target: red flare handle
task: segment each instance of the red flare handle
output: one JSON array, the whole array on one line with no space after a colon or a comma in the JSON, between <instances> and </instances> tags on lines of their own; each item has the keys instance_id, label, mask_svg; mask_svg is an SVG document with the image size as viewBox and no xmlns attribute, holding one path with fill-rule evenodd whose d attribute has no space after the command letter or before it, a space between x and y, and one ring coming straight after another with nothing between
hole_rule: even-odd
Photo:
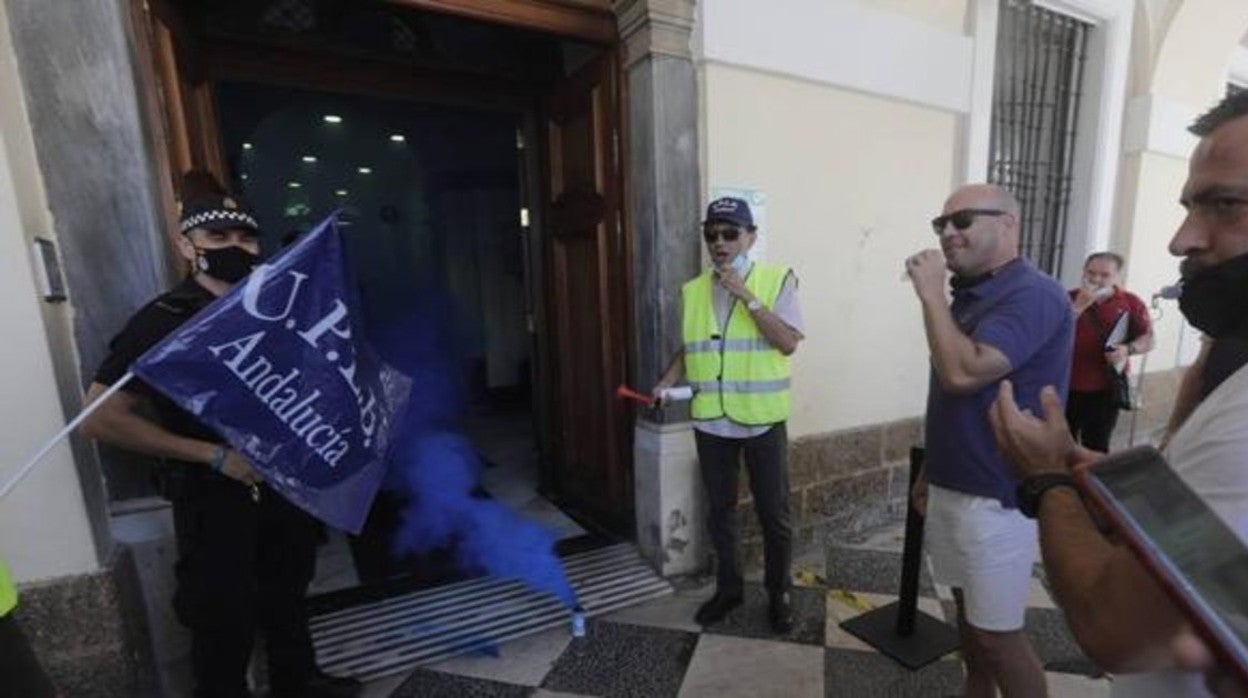
<instances>
[{"instance_id":1,"label":"red flare handle","mask_svg":"<svg viewBox=\"0 0 1248 698\"><path fill-rule=\"evenodd\" d=\"M616 394L617 398L633 400L651 407L657 402L655 398L649 395L644 394L634 390L622 384L617 387Z\"/></svg>"}]
</instances>

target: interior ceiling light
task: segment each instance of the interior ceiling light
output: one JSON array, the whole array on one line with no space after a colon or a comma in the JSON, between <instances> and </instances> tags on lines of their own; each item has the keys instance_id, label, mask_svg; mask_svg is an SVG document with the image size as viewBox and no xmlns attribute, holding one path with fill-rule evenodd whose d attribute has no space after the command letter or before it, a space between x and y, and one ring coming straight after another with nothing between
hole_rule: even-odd
<instances>
[{"instance_id":1,"label":"interior ceiling light","mask_svg":"<svg viewBox=\"0 0 1248 698\"><path fill-rule=\"evenodd\" d=\"M340 189L335 191L336 196L346 196L348 195L348 191L344 189Z\"/></svg>"},{"instance_id":2,"label":"interior ceiling light","mask_svg":"<svg viewBox=\"0 0 1248 698\"><path fill-rule=\"evenodd\" d=\"M292 181L288 183L288 187L294 189L300 188L301 186L302 185L298 182L296 181Z\"/></svg>"},{"instance_id":3,"label":"interior ceiling light","mask_svg":"<svg viewBox=\"0 0 1248 698\"><path fill-rule=\"evenodd\" d=\"M363 174L372 174L372 167L359 167L357 170L358 173Z\"/></svg>"},{"instance_id":4,"label":"interior ceiling light","mask_svg":"<svg viewBox=\"0 0 1248 698\"><path fill-rule=\"evenodd\" d=\"M330 114L332 115L325 115L323 119L326 123L335 124L340 124L343 120L341 116Z\"/></svg>"},{"instance_id":5,"label":"interior ceiling light","mask_svg":"<svg viewBox=\"0 0 1248 698\"><path fill-rule=\"evenodd\" d=\"M304 163L314 163L318 162L316 156L306 155L301 158Z\"/></svg>"},{"instance_id":6,"label":"interior ceiling light","mask_svg":"<svg viewBox=\"0 0 1248 698\"><path fill-rule=\"evenodd\" d=\"M253 146L250 142L244 142L241 147L245 150L251 150Z\"/></svg>"},{"instance_id":7,"label":"interior ceiling light","mask_svg":"<svg viewBox=\"0 0 1248 698\"><path fill-rule=\"evenodd\" d=\"M394 134L389 137L392 142L401 143L405 142L405 136L401 134Z\"/></svg>"}]
</instances>

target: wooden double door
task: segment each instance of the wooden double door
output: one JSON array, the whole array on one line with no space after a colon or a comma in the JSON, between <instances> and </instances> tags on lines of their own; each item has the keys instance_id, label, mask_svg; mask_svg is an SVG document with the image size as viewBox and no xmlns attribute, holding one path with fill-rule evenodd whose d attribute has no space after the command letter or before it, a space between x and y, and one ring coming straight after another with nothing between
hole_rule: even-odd
<instances>
[{"instance_id":1,"label":"wooden double door","mask_svg":"<svg viewBox=\"0 0 1248 698\"><path fill-rule=\"evenodd\" d=\"M177 186L184 172L197 169L211 172L222 182L232 181L222 146L214 82L233 81L513 110L519 123L530 123L537 147L525 150L538 177L528 196L540 228L528 236L534 277L529 280L534 328L535 409L543 488L550 497L591 527L632 536L631 411L614 397L615 386L629 381L631 296L629 240L622 204L620 68L611 24L603 21L609 2L589 0L574 3L527 0L426 0L392 3L537 29L597 42L597 55L573 72L538 88L482 78L478 83L432 71L377 64L285 42L271 44L204 41L175 0L133 0L136 39L158 157L154 166L163 174L170 221L176 219Z\"/></svg>"}]
</instances>

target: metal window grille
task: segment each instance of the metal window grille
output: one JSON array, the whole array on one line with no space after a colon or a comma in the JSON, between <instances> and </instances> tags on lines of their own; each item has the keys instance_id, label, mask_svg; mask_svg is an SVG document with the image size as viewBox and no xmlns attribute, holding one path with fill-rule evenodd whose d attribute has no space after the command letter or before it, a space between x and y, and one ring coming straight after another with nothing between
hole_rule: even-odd
<instances>
[{"instance_id":1,"label":"metal window grille","mask_svg":"<svg viewBox=\"0 0 1248 698\"><path fill-rule=\"evenodd\" d=\"M1020 236L1021 252L1043 270L1055 275L1061 267L1072 186L1075 140L1090 24L1034 5L1028 0L1002 0L997 40L989 171L989 180L1012 191L1021 204Z\"/></svg>"}]
</instances>

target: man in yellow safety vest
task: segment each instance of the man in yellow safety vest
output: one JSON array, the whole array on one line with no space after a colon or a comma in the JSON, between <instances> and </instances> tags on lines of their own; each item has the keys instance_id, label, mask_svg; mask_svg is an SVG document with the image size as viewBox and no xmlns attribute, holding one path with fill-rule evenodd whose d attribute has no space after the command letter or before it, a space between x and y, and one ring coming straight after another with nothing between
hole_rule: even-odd
<instances>
[{"instance_id":1,"label":"man in yellow safety vest","mask_svg":"<svg viewBox=\"0 0 1248 698\"><path fill-rule=\"evenodd\" d=\"M756 508L764 534L765 584L770 599L769 616L773 629L783 634L792 630L793 614L789 594L792 539L787 462L790 370L788 358L803 338L796 277L789 267L750 261L746 255L756 241L757 233L749 203L737 198L720 198L710 203L702 229L712 267L682 286L682 347L654 389L657 398L685 374L694 392L691 408L700 467L708 498L708 526L717 559L717 593L698 610L695 620L704 625L715 624L743 602L743 583L735 512L741 459L743 455Z\"/></svg>"}]
</instances>

